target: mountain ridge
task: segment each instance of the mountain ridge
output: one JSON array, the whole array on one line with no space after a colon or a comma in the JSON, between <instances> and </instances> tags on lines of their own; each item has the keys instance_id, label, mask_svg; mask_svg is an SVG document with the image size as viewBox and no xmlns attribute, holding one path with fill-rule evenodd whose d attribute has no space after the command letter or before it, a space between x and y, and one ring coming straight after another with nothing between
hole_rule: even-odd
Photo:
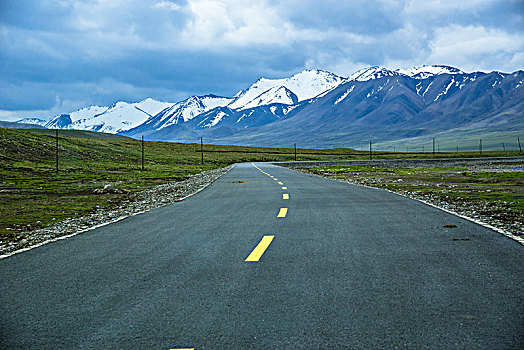
<instances>
[{"instance_id":1,"label":"mountain ridge","mask_svg":"<svg viewBox=\"0 0 524 350\"><path fill-rule=\"evenodd\" d=\"M426 65L418 67L392 70L383 67L373 66L358 71L345 78L323 70L305 70L288 78L276 79L260 78L244 90L239 91L234 97L223 97L210 94L190 97L175 104L148 99L132 104L120 101L109 107L92 106L81 109L75 112L54 117L43 126L49 127L70 128L83 127L89 130L117 133L133 137L145 136L150 139L177 141L194 141L195 137L204 136L210 142L256 145L276 144L271 139L280 139L285 145L292 139L298 140L307 139L311 146L319 144L324 136L335 133L340 144L353 143L357 134L360 138L369 136L365 129L380 128L386 138L419 137L453 127L472 125L485 125L490 117L491 124L504 125L504 118L520 125L523 121L517 117L522 111L522 71L504 73L496 71L487 73L481 72L466 73L457 68L441 65ZM305 135L300 137L294 132L281 132L283 127L299 130ZM265 143L259 144L250 143L254 139ZM519 90L519 94L511 94L512 89ZM403 133L398 128L412 129ZM90 117L88 111L98 113ZM125 113L132 115L126 119ZM505 125L508 129L514 125Z\"/></svg>"}]
</instances>

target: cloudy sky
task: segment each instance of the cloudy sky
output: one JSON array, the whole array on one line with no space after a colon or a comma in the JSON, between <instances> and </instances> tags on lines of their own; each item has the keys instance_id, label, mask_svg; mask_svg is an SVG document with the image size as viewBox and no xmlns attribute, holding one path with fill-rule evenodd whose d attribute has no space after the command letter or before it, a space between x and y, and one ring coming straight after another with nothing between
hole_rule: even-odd
<instances>
[{"instance_id":1,"label":"cloudy sky","mask_svg":"<svg viewBox=\"0 0 524 350\"><path fill-rule=\"evenodd\" d=\"M431 64L451 65L468 72L478 70L512 72L524 68L524 0L321 0L85 0L0 0L0 120L13 120L31 116L44 118L61 113L66 113L90 105L109 105L119 100L134 102L149 97L174 103L192 95L211 93L230 96L247 87L259 77L286 77L307 68L322 69L346 76L363 67L377 65L392 69Z\"/></svg>"}]
</instances>

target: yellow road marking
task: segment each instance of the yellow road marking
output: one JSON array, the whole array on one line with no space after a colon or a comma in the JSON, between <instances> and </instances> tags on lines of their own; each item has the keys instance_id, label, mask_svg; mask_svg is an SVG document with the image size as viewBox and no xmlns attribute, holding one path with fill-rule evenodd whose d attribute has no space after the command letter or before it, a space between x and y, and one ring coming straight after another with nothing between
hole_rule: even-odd
<instances>
[{"instance_id":1,"label":"yellow road marking","mask_svg":"<svg viewBox=\"0 0 524 350\"><path fill-rule=\"evenodd\" d=\"M283 183L282 182L278 182L279 185L283 185Z\"/></svg>"},{"instance_id":2,"label":"yellow road marking","mask_svg":"<svg viewBox=\"0 0 524 350\"><path fill-rule=\"evenodd\" d=\"M280 208L280 210L277 216L278 217L282 217L282 218L286 217L288 209L289 208Z\"/></svg>"},{"instance_id":3,"label":"yellow road marking","mask_svg":"<svg viewBox=\"0 0 524 350\"><path fill-rule=\"evenodd\" d=\"M287 190L287 187L282 187L283 190Z\"/></svg>"},{"instance_id":4,"label":"yellow road marking","mask_svg":"<svg viewBox=\"0 0 524 350\"><path fill-rule=\"evenodd\" d=\"M274 235L265 235L259 243L251 253L245 260L247 262L258 262L261 257L272 241L274 237Z\"/></svg>"},{"instance_id":5,"label":"yellow road marking","mask_svg":"<svg viewBox=\"0 0 524 350\"><path fill-rule=\"evenodd\" d=\"M285 193L287 194L283 194L283 199L285 200L289 199L289 194Z\"/></svg>"}]
</instances>

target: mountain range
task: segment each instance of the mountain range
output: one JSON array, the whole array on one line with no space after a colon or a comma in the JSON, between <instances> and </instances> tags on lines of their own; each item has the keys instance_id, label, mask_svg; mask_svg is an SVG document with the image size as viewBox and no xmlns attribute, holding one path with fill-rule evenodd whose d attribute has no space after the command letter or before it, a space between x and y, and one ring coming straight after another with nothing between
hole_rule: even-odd
<instances>
[{"instance_id":1,"label":"mountain range","mask_svg":"<svg viewBox=\"0 0 524 350\"><path fill-rule=\"evenodd\" d=\"M520 70L512 73L492 72L488 73L480 72L466 73L454 67L435 65L404 69L391 70L381 67L371 67L358 71L346 78L321 70L306 70L285 79L262 78L232 97L223 97L214 95L194 96L177 103L160 102L150 99L135 103L118 102L109 107L90 106L68 114L57 115L49 120L35 119L21 119L20 123L37 124L48 128L75 129L107 132L155 140L194 142L203 136L208 143L237 144L259 146L289 146L295 142L304 147L344 147L359 148L371 141L379 145L411 145L415 147L425 143L433 137L437 137L446 145L478 142L479 137L490 138L497 142L516 138L524 129L524 72Z\"/></svg>"}]
</instances>

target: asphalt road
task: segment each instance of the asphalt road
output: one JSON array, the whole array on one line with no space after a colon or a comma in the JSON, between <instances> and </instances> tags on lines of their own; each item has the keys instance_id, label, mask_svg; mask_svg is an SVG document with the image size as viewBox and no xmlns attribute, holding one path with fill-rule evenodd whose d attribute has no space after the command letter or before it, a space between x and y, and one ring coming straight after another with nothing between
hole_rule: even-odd
<instances>
[{"instance_id":1,"label":"asphalt road","mask_svg":"<svg viewBox=\"0 0 524 350\"><path fill-rule=\"evenodd\" d=\"M160 208L60 241L0 260L0 349L164 349L181 348L208 349L371 349L381 348L496 349L524 348L524 247L500 234L421 203L382 190L365 188L300 173L266 164L240 164L205 190L181 202Z\"/></svg>"}]
</instances>

